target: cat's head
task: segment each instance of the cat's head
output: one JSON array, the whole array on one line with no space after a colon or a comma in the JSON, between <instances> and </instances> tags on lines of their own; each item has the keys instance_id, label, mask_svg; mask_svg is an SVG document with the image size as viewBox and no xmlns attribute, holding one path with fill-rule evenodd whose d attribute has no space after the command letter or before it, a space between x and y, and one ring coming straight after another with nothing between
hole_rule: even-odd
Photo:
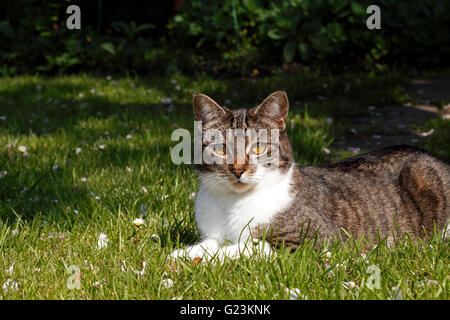
<instances>
[{"instance_id":1,"label":"cat's head","mask_svg":"<svg viewBox=\"0 0 450 320\"><path fill-rule=\"evenodd\" d=\"M219 104L209 97L203 94L194 94L194 111L196 121L201 121L203 138L202 143L202 150L204 155L211 155L214 161L198 165L200 179L206 188L237 193L246 192L254 188L274 184L284 176L293 162L293 155L286 129L286 121L289 105L287 95L281 91L277 91L268 96L261 104L251 109L242 108L233 110Z\"/></svg>"}]
</instances>

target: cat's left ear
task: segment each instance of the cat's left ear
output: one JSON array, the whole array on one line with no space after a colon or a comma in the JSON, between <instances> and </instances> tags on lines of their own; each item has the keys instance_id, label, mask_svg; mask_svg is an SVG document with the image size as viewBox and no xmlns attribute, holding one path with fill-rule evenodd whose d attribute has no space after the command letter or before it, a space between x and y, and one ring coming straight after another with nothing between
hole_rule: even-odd
<instances>
[{"instance_id":1,"label":"cat's left ear","mask_svg":"<svg viewBox=\"0 0 450 320\"><path fill-rule=\"evenodd\" d=\"M286 93L282 91L276 91L268 96L260 105L250 110L248 115L256 117L258 120L262 117L267 119L277 125L280 131L284 131L286 127L285 121L288 114L289 107L289 103L288 98Z\"/></svg>"}]
</instances>

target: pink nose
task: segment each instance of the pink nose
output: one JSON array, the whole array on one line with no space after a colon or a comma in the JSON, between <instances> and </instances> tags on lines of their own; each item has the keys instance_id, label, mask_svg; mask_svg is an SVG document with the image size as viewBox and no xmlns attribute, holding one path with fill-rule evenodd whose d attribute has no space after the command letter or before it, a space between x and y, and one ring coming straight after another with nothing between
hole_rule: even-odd
<instances>
[{"instance_id":1,"label":"pink nose","mask_svg":"<svg viewBox=\"0 0 450 320\"><path fill-rule=\"evenodd\" d=\"M231 171L236 177L237 178L239 179L245 171L245 169L243 168L234 168L232 169L231 170Z\"/></svg>"}]
</instances>

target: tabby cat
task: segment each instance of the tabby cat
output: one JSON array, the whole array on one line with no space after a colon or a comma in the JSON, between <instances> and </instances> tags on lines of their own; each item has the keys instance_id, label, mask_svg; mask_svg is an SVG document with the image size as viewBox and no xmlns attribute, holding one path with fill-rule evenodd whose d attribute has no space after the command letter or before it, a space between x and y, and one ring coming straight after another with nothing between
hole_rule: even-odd
<instances>
[{"instance_id":1,"label":"tabby cat","mask_svg":"<svg viewBox=\"0 0 450 320\"><path fill-rule=\"evenodd\" d=\"M293 153L286 130L286 120L289 104L287 96L283 91L273 92L256 108L231 110L218 104L206 95L198 94L194 96L195 119L202 122L202 130L216 129L224 133L228 129L257 130L262 129L279 131L278 143L273 147L270 140L254 143L249 137L246 141L245 161L241 163L235 159L228 159L227 163L197 164L200 181L200 189L196 196L195 217L202 238L201 242L184 250L178 250L172 253L172 257L187 255L192 258L209 256L236 257L242 254L250 254L257 247L267 254L272 246L288 246L294 249L301 243L302 237L315 236L319 240L364 236L376 242L386 237L388 243L392 243L396 237L406 233L413 237L425 237L433 234L435 227L449 236L450 204L450 166L416 148L405 146L390 147L327 165L300 167L294 163ZM275 148L279 151L277 167L272 167L265 161L259 161L259 154ZM226 146L214 150L223 158L227 157ZM202 142L204 150L211 141L207 140Z\"/></svg>"}]
</instances>

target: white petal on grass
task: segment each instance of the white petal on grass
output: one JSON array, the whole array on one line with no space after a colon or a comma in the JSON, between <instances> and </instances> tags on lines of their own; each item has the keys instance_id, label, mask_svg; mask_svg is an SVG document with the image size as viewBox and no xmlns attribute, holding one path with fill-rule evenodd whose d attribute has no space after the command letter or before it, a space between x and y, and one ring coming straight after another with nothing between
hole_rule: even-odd
<instances>
[{"instance_id":1,"label":"white petal on grass","mask_svg":"<svg viewBox=\"0 0 450 320\"><path fill-rule=\"evenodd\" d=\"M7 275L10 276L11 276L14 270L14 264L12 264L9 268L5 270Z\"/></svg>"},{"instance_id":2,"label":"white petal on grass","mask_svg":"<svg viewBox=\"0 0 450 320\"><path fill-rule=\"evenodd\" d=\"M419 136L426 137L434 133L434 129L433 128L428 131L424 132L418 134Z\"/></svg>"},{"instance_id":3,"label":"white petal on grass","mask_svg":"<svg viewBox=\"0 0 450 320\"><path fill-rule=\"evenodd\" d=\"M331 152L332 151L328 148L324 148L322 151L326 154L330 154Z\"/></svg>"},{"instance_id":4,"label":"white petal on grass","mask_svg":"<svg viewBox=\"0 0 450 320\"><path fill-rule=\"evenodd\" d=\"M366 253L363 251L361 251L360 254L363 259L366 259L367 257Z\"/></svg>"},{"instance_id":5,"label":"white petal on grass","mask_svg":"<svg viewBox=\"0 0 450 320\"><path fill-rule=\"evenodd\" d=\"M157 234L152 234L151 237L152 240L157 242L160 238L161 237Z\"/></svg>"},{"instance_id":6,"label":"white petal on grass","mask_svg":"<svg viewBox=\"0 0 450 320\"><path fill-rule=\"evenodd\" d=\"M132 135L131 134L127 134L126 137L127 141L128 140L132 139Z\"/></svg>"},{"instance_id":7,"label":"white petal on grass","mask_svg":"<svg viewBox=\"0 0 450 320\"><path fill-rule=\"evenodd\" d=\"M82 177L80 180L83 182L87 182L87 178L86 177Z\"/></svg>"},{"instance_id":8,"label":"white petal on grass","mask_svg":"<svg viewBox=\"0 0 450 320\"><path fill-rule=\"evenodd\" d=\"M144 186L143 187L142 185L141 190L144 194L147 194L148 192L147 188Z\"/></svg>"},{"instance_id":9,"label":"white petal on grass","mask_svg":"<svg viewBox=\"0 0 450 320\"><path fill-rule=\"evenodd\" d=\"M75 154L77 154L81 153L82 149L80 148L76 148L75 150Z\"/></svg>"},{"instance_id":10,"label":"white petal on grass","mask_svg":"<svg viewBox=\"0 0 450 320\"><path fill-rule=\"evenodd\" d=\"M99 235L98 242L98 249L106 248L108 246L108 242L109 240L106 234L102 233Z\"/></svg>"},{"instance_id":11,"label":"white petal on grass","mask_svg":"<svg viewBox=\"0 0 450 320\"><path fill-rule=\"evenodd\" d=\"M289 299L290 300L296 300L303 299L307 299L307 297L303 295L300 289L296 288L288 288L286 287L285 289L286 293L283 298L285 300Z\"/></svg>"},{"instance_id":12,"label":"white petal on grass","mask_svg":"<svg viewBox=\"0 0 450 320\"><path fill-rule=\"evenodd\" d=\"M7 279L5 283L3 285L3 290L6 292L13 291L13 292L18 290L18 282L14 281L10 279Z\"/></svg>"},{"instance_id":13,"label":"white petal on grass","mask_svg":"<svg viewBox=\"0 0 450 320\"><path fill-rule=\"evenodd\" d=\"M59 166L59 164L58 166L57 164L53 166L52 169L54 172L58 170Z\"/></svg>"},{"instance_id":14,"label":"white petal on grass","mask_svg":"<svg viewBox=\"0 0 450 320\"><path fill-rule=\"evenodd\" d=\"M23 153L26 153L27 151L27 147L22 145L23 146L19 146L18 148L18 152L19 151Z\"/></svg>"},{"instance_id":15,"label":"white petal on grass","mask_svg":"<svg viewBox=\"0 0 450 320\"><path fill-rule=\"evenodd\" d=\"M17 236L19 234L19 230L18 229L14 229L13 231L12 229L11 235L13 236Z\"/></svg>"},{"instance_id":16,"label":"white petal on grass","mask_svg":"<svg viewBox=\"0 0 450 320\"><path fill-rule=\"evenodd\" d=\"M358 286L355 282L351 281L349 282L342 282L341 284L347 289L358 288Z\"/></svg>"},{"instance_id":17,"label":"white petal on grass","mask_svg":"<svg viewBox=\"0 0 450 320\"><path fill-rule=\"evenodd\" d=\"M143 267L141 271L137 270L135 270L133 269L134 272L139 275L142 276L144 275L146 267L146 263L145 261L142 263Z\"/></svg>"},{"instance_id":18,"label":"white petal on grass","mask_svg":"<svg viewBox=\"0 0 450 320\"><path fill-rule=\"evenodd\" d=\"M98 148L100 149L103 150L106 148L106 145L102 144L101 146L100 144Z\"/></svg>"},{"instance_id":19,"label":"white petal on grass","mask_svg":"<svg viewBox=\"0 0 450 320\"><path fill-rule=\"evenodd\" d=\"M169 278L164 279L162 281L162 285L166 288L171 288L173 285L173 280Z\"/></svg>"}]
</instances>

